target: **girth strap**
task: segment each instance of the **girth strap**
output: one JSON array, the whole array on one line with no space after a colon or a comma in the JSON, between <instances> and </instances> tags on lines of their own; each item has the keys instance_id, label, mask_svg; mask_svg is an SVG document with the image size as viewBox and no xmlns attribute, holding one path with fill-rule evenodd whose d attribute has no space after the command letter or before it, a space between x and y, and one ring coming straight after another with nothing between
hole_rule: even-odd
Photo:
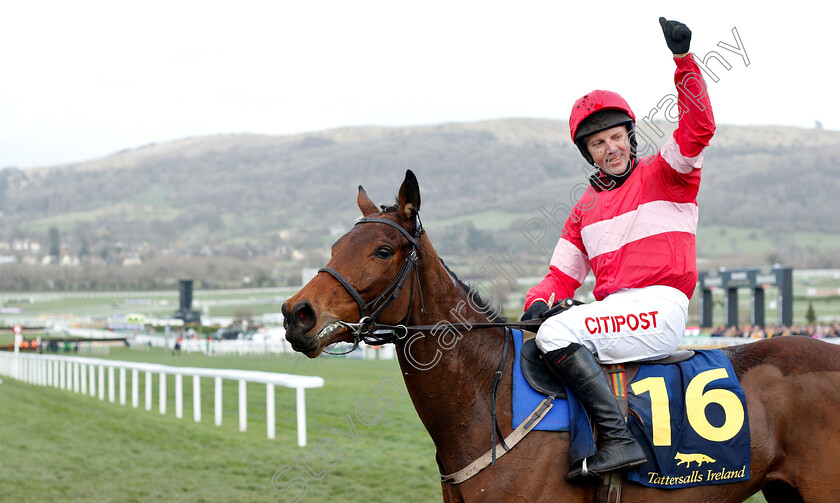
<instances>
[{"instance_id":1,"label":"girth strap","mask_svg":"<svg viewBox=\"0 0 840 503\"><path fill-rule=\"evenodd\" d=\"M628 411L627 385L624 364L617 364L602 365L606 374L609 379L612 390L623 416L626 422ZM604 480L602 484L596 492L596 503L620 503L621 499L622 479L623 475L621 472L613 471L604 475Z\"/></svg>"},{"instance_id":2,"label":"girth strap","mask_svg":"<svg viewBox=\"0 0 840 503\"><path fill-rule=\"evenodd\" d=\"M553 407L554 396L549 396L541 402L535 410L509 435L503 440L511 449L521 441L531 431L549 411ZM454 473L446 475L441 474L441 481L446 483L459 484L469 479L491 464L493 455L492 449L466 467ZM510 450L503 450L496 458L500 458ZM496 448L501 448L501 444L493 447Z\"/></svg>"}]
</instances>

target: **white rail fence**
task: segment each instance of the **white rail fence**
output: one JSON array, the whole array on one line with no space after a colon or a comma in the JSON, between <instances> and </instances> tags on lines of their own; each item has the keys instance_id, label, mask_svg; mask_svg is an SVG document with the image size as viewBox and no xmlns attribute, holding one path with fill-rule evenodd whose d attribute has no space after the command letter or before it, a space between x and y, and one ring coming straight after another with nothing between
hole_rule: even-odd
<instances>
[{"instance_id":1,"label":"white rail fence","mask_svg":"<svg viewBox=\"0 0 840 503\"><path fill-rule=\"evenodd\" d=\"M305 446L307 440L305 398L305 389L323 387L325 381L320 377L244 370L179 367L154 364L80 357L28 354L0 351L0 374L31 384L54 387L99 398L104 401L107 393L109 402L115 402L118 394L120 405L127 405L127 372L131 370L130 395L132 407L138 408L140 399L139 392L140 372L144 373L145 383L145 409L151 411L153 406L153 375L158 375L158 391L159 412L165 415L167 406L167 375L173 375L175 380L175 414L177 418L183 418L183 376L192 377L193 391L193 417L195 422L201 422L201 377L214 379L214 419L217 426L222 425L222 383L224 379L238 381L239 421L239 431L247 431L247 383L262 384L266 385L266 406L267 438L275 439L275 386L294 388L296 393L297 438L299 447ZM115 378L118 370L119 379Z\"/></svg>"},{"instance_id":2,"label":"white rail fence","mask_svg":"<svg viewBox=\"0 0 840 503\"><path fill-rule=\"evenodd\" d=\"M185 352L201 352L206 354L219 356L232 354L241 355L261 355L293 353L291 346L286 340L270 340L262 341L240 340L215 340L182 338L180 351ZM167 336L138 334L128 340L128 345L133 348L151 347L164 348L173 350L177 336Z\"/></svg>"},{"instance_id":3,"label":"white rail fence","mask_svg":"<svg viewBox=\"0 0 840 503\"><path fill-rule=\"evenodd\" d=\"M182 338L180 352L202 352L210 356L233 355L255 355L294 354L290 344L284 339L273 339L261 341L243 340L215 340ZM143 349L149 347L164 348L173 350L177 336L170 336L138 334L128 340L128 345L135 349ZM377 346L369 346L360 342L360 351L349 358L376 359L396 359L396 351L393 345ZM332 349L338 352L350 349L351 345L349 343L344 346Z\"/></svg>"}]
</instances>

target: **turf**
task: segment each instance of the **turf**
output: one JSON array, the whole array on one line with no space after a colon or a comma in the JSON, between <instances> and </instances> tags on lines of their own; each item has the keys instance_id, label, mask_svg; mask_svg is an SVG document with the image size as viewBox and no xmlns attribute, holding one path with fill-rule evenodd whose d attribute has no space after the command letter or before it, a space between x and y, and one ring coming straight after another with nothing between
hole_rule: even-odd
<instances>
[{"instance_id":1,"label":"turf","mask_svg":"<svg viewBox=\"0 0 840 503\"><path fill-rule=\"evenodd\" d=\"M118 386L115 404L108 401L107 386L104 400L53 388L24 384L5 377L0 385L0 481L0 501L142 501L211 502L220 501L403 502L442 501L434 457L434 447L407 397L386 387L393 407L382 406L382 416L375 424L364 425L356 414L356 405L378 395L372 391L380 381L402 383L396 361L331 358L308 360L299 356L212 357L199 354L174 355L161 350L142 351L119 348L112 351L109 358L187 366L239 368L322 376L326 387L307 390L308 446L297 448L293 390L276 388L277 439L266 439L265 386L251 384L248 388L248 431L238 432L237 382L225 382L223 393L223 426L213 425L213 382L202 379L201 423L193 422L192 378L184 378L184 419L174 417L174 378L169 377L166 414L159 414L158 376L154 375L152 412L144 409L145 375L139 375L139 408L132 408L129 384L126 406L120 406ZM355 429L355 443L348 425L348 415ZM765 501L758 495L748 501L758 503Z\"/></svg>"},{"instance_id":2,"label":"turf","mask_svg":"<svg viewBox=\"0 0 840 503\"><path fill-rule=\"evenodd\" d=\"M297 448L294 415L294 390L276 389L277 439L266 439L265 386L248 386L248 432L238 432L236 383L225 383L223 426L213 425L212 380L202 381L202 423L192 421L192 379L184 378L184 419L174 417L174 378L167 383L170 399L164 416L158 412L157 379L155 375L153 411L144 410L143 390L144 376L140 377L140 407L123 406L104 400L56 389L23 384L6 377L0 387L0 437L4 448L0 460L0 501L295 501L305 484L305 502L349 501L420 502L441 500L433 447L407 396L389 392L393 405L374 426L363 425L355 416L355 406L385 377L401 383L397 362L335 359L304 360L298 357L236 357L214 358L201 355L172 356L161 351L112 351L114 358L211 367L246 368L324 376L327 386L307 391L308 446ZM334 448L325 459L334 463L326 467L317 460L316 446L321 439L334 439ZM357 436L356 443L336 435L332 430L349 431L345 416L350 413ZM271 484L274 473L289 466ZM306 475L304 462L314 476Z\"/></svg>"}]
</instances>

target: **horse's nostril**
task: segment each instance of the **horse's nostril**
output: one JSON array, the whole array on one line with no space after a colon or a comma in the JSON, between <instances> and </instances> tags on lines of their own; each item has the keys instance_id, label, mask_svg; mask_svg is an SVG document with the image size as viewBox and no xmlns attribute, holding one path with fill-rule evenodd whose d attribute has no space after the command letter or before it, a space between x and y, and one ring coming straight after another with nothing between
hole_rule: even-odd
<instances>
[{"instance_id":1,"label":"horse's nostril","mask_svg":"<svg viewBox=\"0 0 840 503\"><path fill-rule=\"evenodd\" d=\"M293 309L290 317L287 316L285 319L288 323L296 325L304 332L308 331L315 326L317 319L314 309L311 306L306 300L297 304Z\"/></svg>"}]
</instances>

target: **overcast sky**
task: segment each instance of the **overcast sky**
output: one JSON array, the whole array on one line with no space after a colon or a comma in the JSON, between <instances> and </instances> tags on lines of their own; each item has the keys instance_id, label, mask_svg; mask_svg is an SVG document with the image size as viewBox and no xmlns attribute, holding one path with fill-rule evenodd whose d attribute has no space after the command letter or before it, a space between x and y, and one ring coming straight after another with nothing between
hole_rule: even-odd
<instances>
[{"instance_id":1,"label":"overcast sky","mask_svg":"<svg viewBox=\"0 0 840 503\"><path fill-rule=\"evenodd\" d=\"M718 123L790 125L812 129L818 119L826 129L840 129L836 17L825 10L827 4L808 1L786 2L790 10L774 9L765 2L675 2L447 1L289 0L263 1L3 1L0 6L0 166L31 167L69 163L102 157L120 150L187 137L227 133L288 134L355 125L416 125L516 117L567 119L573 100L596 88L621 92L641 119L673 90L673 63L657 20L660 15L686 23L693 31L691 50L700 57L716 50L730 68L717 61L709 64L719 81L706 80ZM733 27L740 37L741 55L718 45L738 46Z\"/></svg>"}]
</instances>

